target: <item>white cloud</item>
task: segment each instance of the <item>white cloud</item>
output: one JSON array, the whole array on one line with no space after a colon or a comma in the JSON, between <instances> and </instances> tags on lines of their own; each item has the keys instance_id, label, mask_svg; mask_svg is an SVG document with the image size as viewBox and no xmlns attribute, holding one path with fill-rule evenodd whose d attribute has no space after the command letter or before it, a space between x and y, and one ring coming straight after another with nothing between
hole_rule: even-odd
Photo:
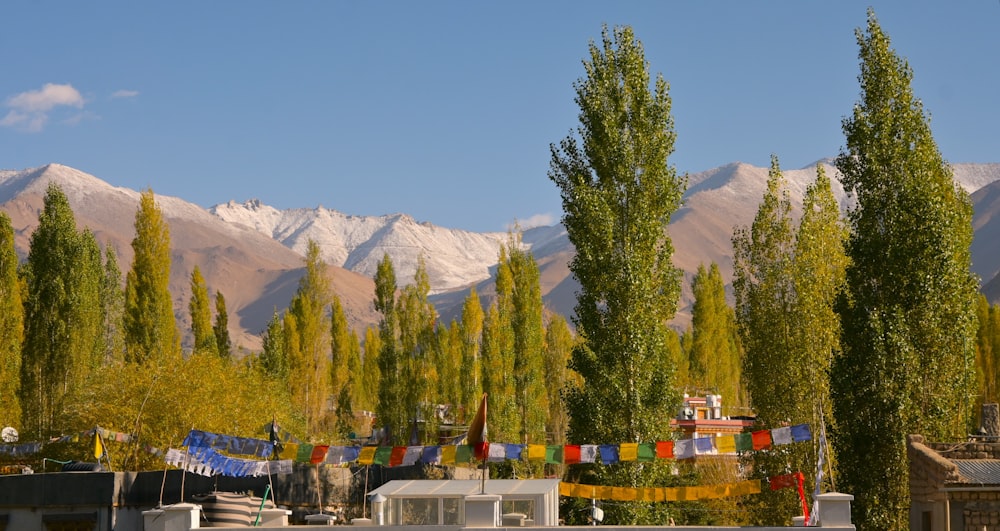
<instances>
[{"instance_id":1,"label":"white cloud","mask_svg":"<svg viewBox=\"0 0 1000 531\"><path fill-rule=\"evenodd\" d=\"M515 225L522 230L525 230L537 227L554 225L557 221L554 215L547 213L543 214L538 214L528 217L530 218L516 220L516 222L508 225L507 230L515 229Z\"/></svg>"},{"instance_id":2,"label":"white cloud","mask_svg":"<svg viewBox=\"0 0 1000 531\"><path fill-rule=\"evenodd\" d=\"M139 91L133 90L122 89L114 92L111 96L112 99L131 98L135 97L139 95Z\"/></svg>"},{"instance_id":3,"label":"white cloud","mask_svg":"<svg viewBox=\"0 0 1000 531\"><path fill-rule=\"evenodd\" d=\"M71 85L67 84L63 85L48 83L38 90L24 92L10 97L6 100L5 105L11 109L5 117L0 120L0 126L13 127L29 132L37 132L43 129L48 120L48 113L58 106L66 106L82 109L85 103L84 97Z\"/></svg>"}]
</instances>

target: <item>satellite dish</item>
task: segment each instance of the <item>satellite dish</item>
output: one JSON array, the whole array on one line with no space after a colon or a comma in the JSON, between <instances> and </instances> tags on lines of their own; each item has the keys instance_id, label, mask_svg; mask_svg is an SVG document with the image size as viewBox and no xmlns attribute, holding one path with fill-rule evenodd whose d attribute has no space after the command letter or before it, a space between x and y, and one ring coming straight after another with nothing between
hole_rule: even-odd
<instances>
[{"instance_id":1,"label":"satellite dish","mask_svg":"<svg viewBox=\"0 0 1000 531\"><path fill-rule=\"evenodd\" d=\"M8 426L3 428L0 432L0 438L2 438L3 442L9 443L13 443L18 441L18 433L16 429L12 427Z\"/></svg>"}]
</instances>

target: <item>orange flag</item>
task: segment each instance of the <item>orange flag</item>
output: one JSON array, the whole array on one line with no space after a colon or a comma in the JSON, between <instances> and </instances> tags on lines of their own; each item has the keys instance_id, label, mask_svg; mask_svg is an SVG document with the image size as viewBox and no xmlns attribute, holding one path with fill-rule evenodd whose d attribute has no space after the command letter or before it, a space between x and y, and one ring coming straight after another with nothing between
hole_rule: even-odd
<instances>
[{"instance_id":1,"label":"orange flag","mask_svg":"<svg viewBox=\"0 0 1000 531\"><path fill-rule=\"evenodd\" d=\"M470 425L467 437L469 446L470 444L473 448L475 459L484 460L487 458L488 446L486 417L487 411L487 395L485 392L482 397L481 402L475 416Z\"/></svg>"}]
</instances>

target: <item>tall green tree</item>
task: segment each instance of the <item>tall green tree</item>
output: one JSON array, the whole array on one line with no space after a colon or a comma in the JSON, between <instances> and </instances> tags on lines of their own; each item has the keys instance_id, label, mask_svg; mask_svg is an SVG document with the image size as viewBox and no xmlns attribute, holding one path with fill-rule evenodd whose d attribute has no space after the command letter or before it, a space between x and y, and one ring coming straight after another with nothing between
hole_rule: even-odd
<instances>
[{"instance_id":1,"label":"tall green tree","mask_svg":"<svg viewBox=\"0 0 1000 531\"><path fill-rule=\"evenodd\" d=\"M495 282L497 295L495 301L487 310L484 321L481 348L481 372L483 391L488 395L489 431L490 437L496 440L519 440L518 433L519 424L515 400L516 392L514 377L514 341L511 316L513 312L511 298L503 295L513 292L513 280L510 268L506 266L508 260L506 247L501 246Z\"/></svg>"},{"instance_id":2,"label":"tall green tree","mask_svg":"<svg viewBox=\"0 0 1000 531\"><path fill-rule=\"evenodd\" d=\"M175 358L180 353L179 340L169 287L169 281L171 264L169 228L161 210L156 204L152 190L146 190L141 195L135 219L136 235L132 242L134 257L132 265L126 277L124 326L126 359L140 364L151 363L158 364Z\"/></svg>"},{"instance_id":3,"label":"tall green tree","mask_svg":"<svg viewBox=\"0 0 1000 531\"><path fill-rule=\"evenodd\" d=\"M816 429L832 424L829 394L829 374L832 357L839 351L839 321L834 311L836 298L842 287L846 262L843 244L846 235L839 208L822 167L817 167L817 180L807 187L803 205L803 214L797 231L792 223L786 183L775 156L772 160L767 189L752 227L738 229L734 235L736 314L745 347L744 366L747 384L760 428L774 428L793 423L808 423ZM754 477L766 477L790 470L809 471L815 470L820 449L816 446L796 445L750 454ZM791 491L769 491L745 507L752 523L759 525L781 525L781 515L797 510L799 501Z\"/></svg>"},{"instance_id":4,"label":"tall green tree","mask_svg":"<svg viewBox=\"0 0 1000 531\"><path fill-rule=\"evenodd\" d=\"M120 361L124 359L124 333L123 328L124 300L123 279L118 263L117 254L113 248L108 246L105 251L104 273L101 285L100 297L103 310L104 360L106 364Z\"/></svg>"},{"instance_id":5,"label":"tall green tree","mask_svg":"<svg viewBox=\"0 0 1000 531\"><path fill-rule=\"evenodd\" d=\"M566 319L559 315L555 314L550 317L549 323L546 329L544 359L545 386L547 394L548 410L546 428L548 444L565 444L569 418L563 398L563 393L567 392L569 388L579 385L578 378L568 367L570 356L575 340Z\"/></svg>"},{"instance_id":6,"label":"tall green tree","mask_svg":"<svg viewBox=\"0 0 1000 531\"><path fill-rule=\"evenodd\" d=\"M846 275L846 292L840 307L843 353L833 361L833 399L837 426L834 442L839 460L838 487L855 495L854 523L868 530L908 528L909 488L905 435L918 432L934 440L957 440L967 433L974 382L971 373L976 326L975 303L977 282L970 271L971 205L966 193L957 185L934 140L921 102L912 92L912 69L892 48L873 11L869 10L866 31L858 30L861 98L842 125L847 142L836 162L844 188L858 200L848 214L851 231L847 247L851 262Z\"/></svg>"},{"instance_id":7,"label":"tall green tree","mask_svg":"<svg viewBox=\"0 0 1000 531\"><path fill-rule=\"evenodd\" d=\"M777 157L773 156L765 193L751 227L738 227L733 235L735 312L745 354L742 366L754 410L761 425L768 428L779 427L789 420L787 391L796 387L796 360L793 355L794 327L792 319L795 303L794 268L794 229L786 181L780 169Z\"/></svg>"},{"instance_id":8,"label":"tall green tree","mask_svg":"<svg viewBox=\"0 0 1000 531\"><path fill-rule=\"evenodd\" d=\"M305 260L305 273L300 279L298 288L286 313L284 332L286 340L286 352L289 362L289 387L292 391L293 402L305 413L306 438L316 437L323 430L327 414L327 404L330 397L329 379L330 327L328 309L332 299L331 285L327 273L327 265L320 256L320 248L315 241L309 240Z\"/></svg>"},{"instance_id":9,"label":"tall green tree","mask_svg":"<svg viewBox=\"0 0 1000 531\"><path fill-rule=\"evenodd\" d=\"M103 271L100 251L90 231L78 232L74 215L65 194L57 184L49 184L38 225L31 238L28 258L25 264L24 341L22 346L20 399L22 412L21 418L26 437L43 437L68 432L77 426L68 426L65 413L74 406L92 371L103 359L103 333L99 295Z\"/></svg>"},{"instance_id":10,"label":"tall green tree","mask_svg":"<svg viewBox=\"0 0 1000 531\"><path fill-rule=\"evenodd\" d=\"M406 437L401 440L409 444L418 444L415 418L424 418L424 436L430 441L436 441L437 425L436 407L439 402L437 394L439 375L437 366L433 364L437 342L435 334L436 311L428 299L430 285L425 261L422 254L418 259L413 283L403 287L396 301L399 335L399 346L403 383L403 409L407 422L405 434L397 431L397 435Z\"/></svg>"},{"instance_id":11,"label":"tall green tree","mask_svg":"<svg viewBox=\"0 0 1000 531\"><path fill-rule=\"evenodd\" d=\"M221 291L217 291L215 303L216 317L212 329L212 337L215 342L215 352L221 357L225 359L230 359L233 347L228 327L228 315L225 298Z\"/></svg>"},{"instance_id":12,"label":"tall green tree","mask_svg":"<svg viewBox=\"0 0 1000 531\"><path fill-rule=\"evenodd\" d=\"M713 390L724 398L723 404L726 412L738 412L745 404L745 396L741 380L741 348L736 325L734 311L725 300L725 284L717 264L713 262L708 269L700 265L692 281L693 298L691 344L689 352L689 381L696 389Z\"/></svg>"},{"instance_id":13,"label":"tall green tree","mask_svg":"<svg viewBox=\"0 0 1000 531\"><path fill-rule=\"evenodd\" d=\"M192 294L188 305L191 319L191 330L194 344L192 353L203 352L217 352L217 347L211 321L211 308L207 285L199 267L195 265L192 272L190 281Z\"/></svg>"},{"instance_id":14,"label":"tall green tree","mask_svg":"<svg viewBox=\"0 0 1000 531\"><path fill-rule=\"evenodd\" d=\"M399 334L396 300L397 285L395 271L390 257L386 253L377 266L375 278L375 293L374 308L382 314L378 327L380 348L376 357L379 369L379 379L377 393L376 417L379 423L379 428L387 430L388 443L393 444L406 442L406 431L411 412L407 410L405 393L406 389L407 366L398 344ZM371 344L365 346L367 352L371 352Z\"/></svg>"},{"instance_id":15,"label":"tall green tree","mask_svg":"<svg viewBox=\"0 0 1000 531\"><path fill-rule=\"evenodd\" d=\"M807 187L803 201L803 212L796 235L794 253L793 278L795 301L793 315L795 343L794 365L798 370L799 384L791 392L789 403L798 409L789 415L809 420L813 426L833 426L835 419L832 409L830 374L833 358L841 353L840 338L841 322L836 310L836 302L844 287L846 269L849 262L845 247L848 232L840 207L833 194L830 180L822 166L817 164L817 179ZM831 455L828 464L837 460ZM814 455L820 450L814 446Z\"/></svg>"},{"instance_id":16,"label":"tall green tree","mask_svg":"<svg viewBox=\"0 0 1000 531\"><path fill-rule=\"evenodd\" d=\"M24 309L22 303L21 287L18 275L19 259L15 249L13 228L10 217L4 212L0 211L0 396L5 397L0 403L0 422L5 426L20 427L21 411L18 397L21 365L21 348L24 331Z\"/></svg>"},{"instance_id":17,"label":"tall green tree","mask_svg":"<svg viewBox=\"0 0 1000 531\"><path fill-rule=\"evenodd\" d=\"M777 157L772 157L765 193L751 227L738 227L733 235L735 312L741 339L745 350L742 366L747 388L757 420L756 429L769 429L783 426L790 422L805 422L812 418L793 415L793 409L801 406L789 396L799 396L799 388L812 386L813 382L801 380L796 352L794 315L796 302L793 270L795 235L786 180L781 172ZM753 478L764 478L793 471L813 471L801 465L806 456L797 448L784 447L744 455L743 459ZM743 506L751 523L757 525L778 525L796 510L794 493L785 490L764 492Z\"/></svg>"},{"instance_id":18,"label":"tall green tree","mask_svg":"<svg viewBox=\"0 0 1000 531\"><path fill-rule=\"evenodd\" d=\"M288 358L286 350L286 340L284 336L284 320L275 308L271 319L269 320L262 339L262 351L257 361L258 365L264 374L275 378L283 384L287 381L289 374Z\"/></svg>"},{"instance_id":19,"label":"tall green tree","mask_svg":"<svg viewBox=\"0 0 1000 531\"><path fill-rule=\"evenodd\" d=\"M354 406L358 409L369 411L375 411L379 404L381 372L379 357L382 347L379 326L370 326L365 329L364 355L361 361L361 387L360 398Z\"/></svg>"},{"instance_id":20,"label":"tall green tree","mask_svg":"<svg viewBox=\"0 0 1000 531\"><path fill-rule=\"evenodd\" d=\"M354 411L356 404L360 404L362 400L361 346L357 335L350 327L341 301L338 295L333 294L331 308L331 350L330 379L331 395L337 397L338 434L345 436L358 428L354 421Z\"/></svg>"},{"instance_id":21,"label":"tall green tree","mask_svg":"<svg viewBox=\"0 0 1000 531\"><path fill-rule=\"evenodd\" d=\"M461 384L460 415L457 420L461 423L466 424L470 422L478 406L478 400L482 393L482 387L480 371L480 349L483 331L484 312L477 292L473 286L463 303L462 316L460 324L461 348Z\"/></svg>"},{"instance_id":22,"label":"tall green tree","mask_svg":"<svg viewBox=\"0 0 1000 531\"><path fill-rule=\"evenodd\" d=\"M984 295L980 294L977 303L977 314L979 325L977 335L976 353L977 387L980 392L976 401L976 411L980 411L983 403L995 403L1000 397L1000 306L990 304Z\"/></svg>"},{"instance_id":23,"label":"tall green tree","mask_svg":"<svg viewBox=\"0 0 1000 531\"><path fill-rule=\"evenodd\" d=\"M544 382L544 336L543 307L539 269L533 255L522 245L520 235L511 233L508 237L507 252L508 262L499 266L509 268L512 280L510 293L498 293L498 297L509 297L512 311L510 321L513 334L513 372L515 396L515 409L519 423L517 437L522 444L544 444L546 440L545 429L549 404Z\"/></svg>"},{"instance_id":24,"label":"tall green tree","mask_svg":"<svg viewBox=\"0 0 1000 531\"><path fill-rule=\"evenodd\" d=\"M583 377L584 384L567 395L571 417L569 440L575 443L605 443L609 441L651 441L671 438L670 412L678 409L681 399L674 383L668 324L675 313L680 291L680 274L671 261L673 248L666 231L671 215L678 209L686 183L666 161L673 150L675 137L667 84L659 75L652 86L643 48L629 26L603 30L601 42L590 44L590 59L584 62L586 76L575 83L580 123L577 132L551 148L550 178L560 189L564 211L563 223L577 252L569 267L581 285L575 310L580 343L573 351L571 366ZM594 480L620 486L642 486L670 480L666 467L627 465L595 469ZM606 510L606 522L625 525L663 520L658 507L629 502Z\"/></svg>"}]
</instances>

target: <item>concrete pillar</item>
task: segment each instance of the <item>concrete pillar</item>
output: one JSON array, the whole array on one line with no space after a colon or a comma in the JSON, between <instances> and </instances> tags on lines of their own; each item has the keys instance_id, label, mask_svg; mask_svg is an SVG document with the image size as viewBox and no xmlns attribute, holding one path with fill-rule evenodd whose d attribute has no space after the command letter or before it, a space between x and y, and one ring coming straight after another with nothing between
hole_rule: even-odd
<instances>
[{"instance_id":1,"label":"concrete pillar","mask_svg":"<svg viewBox=\"0 0 1000 531\"><path fill-rule=\"evenodd\" d=\"M147 511L143 511L143 531L187 531L200 528L200 517L201 507L197 505L188 503L180 503L173 505Z\"/></svg>"},{"instance_id":2,"label":"concrete pillar","mask_svg":"<svg viewBox=\"0 0 1000 531\"><path fill-rule=\"evenodd\" d=\"M819 527L825 528L848 529L855 529L851 519L851 511L850 502L854 499L853 495L842 493L831 492L818 495L819 506L818 510L819 514Z\"/></svg>"},{"instance_id":3,"label":"concrete pillar","mask_svg":"<svg viewBox=\"0 0 1000 531\"><path fill-rule=\"evenodd\" d=\"M289 520L290 510L284 509L273 508L271 509L264 509L259 512L260 516L258 526L263 527L277 527L288 526ZM257 515L256 512L251 514L251 524L257 521Z\"/></svg>"}]
</instances>

